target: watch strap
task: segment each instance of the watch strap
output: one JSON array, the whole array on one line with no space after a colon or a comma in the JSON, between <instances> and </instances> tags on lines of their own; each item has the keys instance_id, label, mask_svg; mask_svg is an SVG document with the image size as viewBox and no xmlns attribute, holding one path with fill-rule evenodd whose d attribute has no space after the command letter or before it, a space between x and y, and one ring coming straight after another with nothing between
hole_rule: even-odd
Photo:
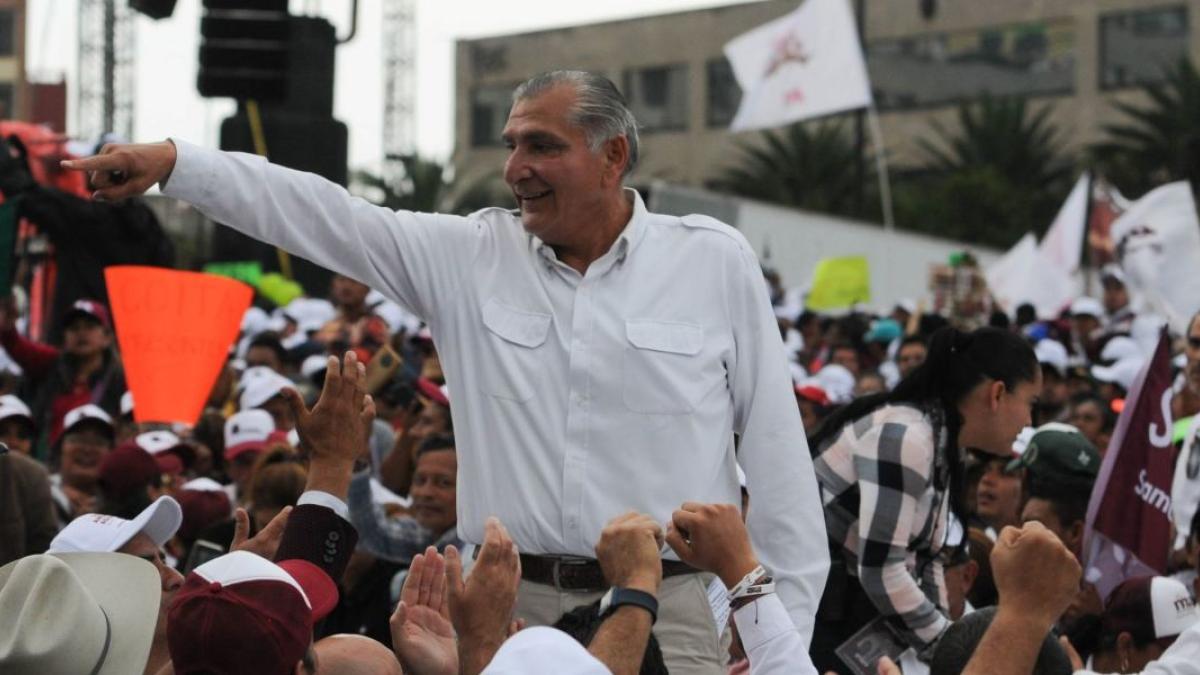
<instances>
[{"instance_id":1,"label":"watch strap","mask_svg":"<svg viewBox=\"0 0 1200 675\"><path fill-rule=\"evenodd\" d=\"M601 603L601 614L604 619L613 613L618 607L628 605L640 607L648 611L651 616L652 624L656 623L658 611L658 601L654 595L639 590L616 587L612 587L604 597Z\"/></svg>"}]
</instances>

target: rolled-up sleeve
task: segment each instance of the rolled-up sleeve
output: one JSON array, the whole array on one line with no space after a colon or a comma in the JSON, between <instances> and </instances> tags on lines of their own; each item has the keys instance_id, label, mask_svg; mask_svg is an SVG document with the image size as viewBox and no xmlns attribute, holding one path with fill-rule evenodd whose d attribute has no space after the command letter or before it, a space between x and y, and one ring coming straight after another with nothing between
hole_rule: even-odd
<instances>
[{"instance_id":1,"label":"rolled-up sleeve","mask_svg":"<svg viewBox=\"0 0 1200 675\"><path fill-rule=\"evenodd\" d=\"M412 558L434 542L432 534L409 517L390 517L380 504L374 502L371 494L370 473L365 471L357 474L352 478L348 494L350 521L359 532L359 547L366 552L389 561L407 564Z\"/></svg>"},{"instance_id":2,"label":"rolled-up sleeve","mask_svg":"<svg viewBox=\"0 0 1200 675\"><path fill-rule=\"evenodd\" d=\"M761 561L774 575L778 593L806 646L811 641L818 607L830 566L824 517L812 461L794 395L785 352L758 261L743 239L727 271L731 290L726 302L734 337L734 355L727 364L734 408L734 430L742 435L737 460L745 472L752 505L748 513L748 527L754 547Z\"/></svg>"}]
</instances>

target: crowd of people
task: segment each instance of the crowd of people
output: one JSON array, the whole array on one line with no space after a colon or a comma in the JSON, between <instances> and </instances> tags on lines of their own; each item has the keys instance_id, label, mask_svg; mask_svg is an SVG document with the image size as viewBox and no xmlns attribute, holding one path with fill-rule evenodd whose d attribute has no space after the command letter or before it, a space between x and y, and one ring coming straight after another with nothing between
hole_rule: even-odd
<instances>
[{"instance_id":1,"label":"crowd of people","mask_svg":"<svg viewBox=\"0 0 1200 675\"><path fill-rule=\"evenodd\" d=\"M511 153L504 171L520 210L488 209L466 218L385 211L322 180L245 155L208 151L179 141L112 148L69 167L86 171L102 199L130 197L155 183L218 220L334 269L330 288L277 307L258 297L194 425L144 420L127 388L111 315L99 300L80 300L60 317L61 345L28 339L28 311L13 299L0 306L0 341L11 377L0 379L0 616L0 670L6 673L896 673L1200 673L1200 542L1197 431L1200 408L1200 315L1171 337L1176 378L1170 401L1179 460L1170 504L1174 537L1162 575L1124 578L1106 598L1082 571L1088 506L1127 394L1157 346L1164 322L1142 307L1117 265L1100 272L1097 297L1082 296L1050 320L1023 306L967 327L907 300L877 312L816 313L777 288L738 233L710 218L654 215L621 182L637 161L637 125L612 83L588 73L559 70L519 86L504 137Z\"/></svg>"}]
</instances>

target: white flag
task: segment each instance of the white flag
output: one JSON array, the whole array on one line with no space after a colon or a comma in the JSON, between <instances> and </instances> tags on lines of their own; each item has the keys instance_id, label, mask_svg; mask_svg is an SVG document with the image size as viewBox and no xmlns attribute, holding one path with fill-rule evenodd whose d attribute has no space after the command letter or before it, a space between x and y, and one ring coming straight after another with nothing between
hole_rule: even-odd
<instances>
[{"instance_id":1,"label":"white flag","mask_svg":"<svg viewBox=\"0 0 1200 675\"><path fill-rule=\"evenodd\" d=\"M730 127L735 131L781 126L801 120L872 105L871 91L853 14L847 0L806 0L797 10L739 36L726 44L724 50L743 93L742 103Z\"/></svg>"},{"instance_id":2,"label":"white flag","mask_svg":"<svg viewBox=\"0 0 1200 675\"><path fill-rule=\"evenodd\" d=\"M1088 187L1089 183L1089 175L1085 172L1079 178L1039 245L1039 253L1046 262L1068 272L1073 272L1079 268L1087 222L1089 199Z\"/></svg>"},{"instance_id":3,"label":"white flag","mask_svg":"<svg viewBox=\"0 0 1200 675\"><path fill-rule=\"evenodd\" d=\"M1065 270L1045 261L1038 248L1035 235L1028 233L1003 256L991 264L984 273L991 294L1005 311L1012 312L1021 304L1030 302L1036 309L1038 316L1044 319L1055 318L1078 294L1077 286Z\"/></svg>"},{"instance_id":4,"label":"white flag","mask_svg":"<svg viewBox=\"0 0 1200 675\"><path fill-rule=\"evenodd\" d=\"M1200 275L1196 271L1200 266L1200 226L1191 189L1186 180L1157 187L1135 202L1112 223L1111 234L1119 261L1132 287L1143 294L1156 312L1166 317L1174 330L1186 330L1185 322L1200 309Z\"/></svg>"}]
</instances>

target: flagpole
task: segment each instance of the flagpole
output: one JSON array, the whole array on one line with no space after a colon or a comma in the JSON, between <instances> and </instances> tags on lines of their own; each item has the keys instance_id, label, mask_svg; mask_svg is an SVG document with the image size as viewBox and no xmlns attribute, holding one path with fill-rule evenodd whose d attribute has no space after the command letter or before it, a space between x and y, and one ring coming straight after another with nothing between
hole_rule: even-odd
<instances>
[{"instance_id":1,"label":"flagpole","mask_svg":"<svg viewBox=\"0 0 1200 675\"><path fill-rule=\"evenodd\" d=\"M894 232L894 219L890 180L884 149L882 133L876 109L873 104L867 108L867 115L869 124L880 183L880 190L885 230L890 234Z\"/></svg>"}]
</instances>

